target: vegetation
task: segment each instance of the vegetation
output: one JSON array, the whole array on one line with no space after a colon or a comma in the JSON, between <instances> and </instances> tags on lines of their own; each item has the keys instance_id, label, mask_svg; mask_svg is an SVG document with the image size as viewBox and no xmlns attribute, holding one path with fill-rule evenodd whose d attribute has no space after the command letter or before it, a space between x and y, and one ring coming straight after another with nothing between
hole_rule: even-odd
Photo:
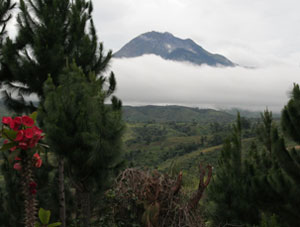
<instances>
[{"instance_id":1,"label":"vegetation","mask_svg":"<svg viewBox=\"0 0 300 227\"><path fill-rule=\"evenodd\" d=\"M18 5L20 10L17 16L18 32L15 40L6 36L6 26L11 17L15 4L9 0L0 0L0 80L5 89L4 102L1 106L2 128L1 133L0 226L64 226L78 227L103 226L141 226L150 227L173 226L184 227L207 226L244 226L279 227L300 226L299 206L300 166L300 86L295 84L289 101L283 110L281 119L274 120L271 112L267 110L260 117L244 112L248 117L237 115L236 122L234 115L221 111L174 106L159 107L151 106L122 108L122 102L113 95L117 87L113 72L105 78L112 52L104 53L103 46L98 40L92 18L93 6L91 1L81 0L20 0ZM25 96L36 94L40 101L35 103L26 101ZM38 127L34 125L36 115L23 115L38 108ZM46 133L44 140L47 145L38 143L45 136L42 131ZM40 146L48 149L41 153ZM38 209L42 207L50 210Z\"/></svg>"}]
</instances>

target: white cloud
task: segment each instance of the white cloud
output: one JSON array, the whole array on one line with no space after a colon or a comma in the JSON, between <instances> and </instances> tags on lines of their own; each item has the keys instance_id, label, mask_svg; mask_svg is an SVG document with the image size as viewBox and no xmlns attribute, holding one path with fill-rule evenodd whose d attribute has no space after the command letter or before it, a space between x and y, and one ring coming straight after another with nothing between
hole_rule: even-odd
<instances>
[{"instance_id":1,"label":"white cloud","mask_svg":"<svg viewBox=\"0 0 300 227\"><path fill-rule=\"evenodd\" d=\"M153 104L173 104L191 106L223 108L237 107L254 110L263 110L267 107L274 111L280 111L288 99L288 93L292 88L294 82L300 83L300 68L295 66L285 65L254 69L248 69L240 67L228 68L215 68L207 66L196 66L188 64L164 60L154 55L149 55L130 59L114 59L111 67L116 75L118 86L117 94L123 101L125 105L134 105L138 104L142 105Z\"/></svg>"}]
</instances>

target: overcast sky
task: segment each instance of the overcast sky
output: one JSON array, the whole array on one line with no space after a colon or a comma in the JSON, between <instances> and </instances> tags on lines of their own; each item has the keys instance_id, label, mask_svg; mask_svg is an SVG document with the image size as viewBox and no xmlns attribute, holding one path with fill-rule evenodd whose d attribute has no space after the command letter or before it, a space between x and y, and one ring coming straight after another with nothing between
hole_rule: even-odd
<instances>
[{"instance_id":1,"label":"overcast sky","mask_svg":"<svg viewBox=\"0 0 300 227\"><path fill-rule=\"evenodd\" d=\"M103 42L106 49L118 50L129 41L142 33L150 31L169 32L180 38L190 38L210 52L222 54L232 61L241 65L255 67L255 69L246 69L242 67L226 68L197 67L192 65L167 61L155 56L146 56L134 59L114 60L111 65L111 69L115 72L118 84L118 95L125 104L180 104L192 106L229 107L239 107L262 110L266 107L279 111L288 99L288 92L292 87L293 82L300 82L300 0L295 0L94 0L94 12L93 16L99 38Z\"/></svg>"}]
</instances>

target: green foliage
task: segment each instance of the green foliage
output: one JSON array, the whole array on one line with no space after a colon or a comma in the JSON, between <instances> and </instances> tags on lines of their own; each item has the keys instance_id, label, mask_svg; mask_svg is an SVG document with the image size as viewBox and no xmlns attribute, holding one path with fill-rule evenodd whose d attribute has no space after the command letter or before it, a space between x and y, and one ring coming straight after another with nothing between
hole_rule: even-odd
<instances>
[{"instance_id":1,"label":"green foliage","mask_svg":"<svg viewBox=\"0 0 300 227\"><path fill-rule=\"evenodd\" d=\"M91 1L81 0L72 1L66 0L55 0L51 1L43 0L20 0L20 11L17 18L18 27L19 29L15 40L8 39L3 48L3 65L5 66L0 72L0 81L5 84L7 89L4 93L5 102L7 106L17 112L31 111L37 107L30 103L26 103L24 96L35 93L43 103L44 96L43 84L47 79L49 74L53 79L53 83L57 86L59 81L59 77L66 63L74 60L82 69L87 76L92 70L97 76L107 69L107 64L111 58L113 52L109 51L106 55L103 51L103 45L98 41L92 17L93 7ZM11 82L21 82L17 85ZM10 95L14 92L14 98ZM112 88L114 87L112 82Z\"/></svg>"},{"instance_id":2,"label":"green foliage","mask_svg":"<svg viewBox=\"0 0 300 227\"><path fill-rule=\"evenodd\" d=\"M54 227L59 226L62 224L59 222L57 222L50 224L49 225L51 213L50 210L46 210L42 208L40 208L38 214L39 219L40 223L39 222L35 223L35 227Z\"/></svg>"},{"instance_id":3,"label":"green foliage","mask_svg":"<svg viewBox=\"0 0 300 227\"><path fill-rule=\"evenodd\" d=\"M45 85L46 94L47 93L44 106L45 112L41 111L43 120L44 128L47 134L47 140L54 151L67 159L67 164L74 174L72 178L77 180L92 176L107 175L103 172L110 167L116 160L120 151L120 144L123 127L121 120L120 108L121 104L116 98L111 98L116 101L111 105L106 105L105 101L109 96L107 92L103 88L105 80L101 79L97 80L94 74L91 74L88 80L82 70L73 64L66 68L60 79L60 84L56 89L50 77Z\"/></svg>"},{"instance_id":4,"label":"green foliage","mask_svg":"<svg viewBox=\"0 0 300 227\"><path fill-rule=\"evenodd\" d=\"M211 184L208 189L209 209L210 217L215 225L220 225L229 224L238 225L247 223L252 224L258 223L258 211L249 197L249 180L243 159L241 118L238 113L236 124L233 127L233 132L231 138L224 143L218 163L216 174Z\"/></svg>"},{"instance_id":5,"label":"green foliage","mask_svg":"<svg viewBox=\"0 0 300 227\"><path fill-rule=\"evenodd\" d=\"M267 216L267 215L263 213L261 219L261 221L259 227L279 227L282 226L278 223L276 215Z\"/></svg>"},{"instance_id":6,"label":"green foliage","mask_svg":"<svg viewBox=\"0 0 300 227\"><path fill-rule=\"evenodd\" d=\"M234 115L229 114L223 111L218 111L211 109L202 109L194 108L179 106L144 106L140 107L124 106L124 120L131 123L151 123L158 122L156 123L171 122L186 122L209 123L216 122L221 123L225 123L234 121Z\"/></svg>"},{"instance_id":7,"label":"green foliage","mask_svg":"<svg viewBox=\"0 0 300 227\"><path fill-rule=\"evenodd\" d=\"M60 78L59 84L56 88L50 76L45 85L45 92L46 96L43 108L39 109L49 145L54 152L65 160L65 168L69 170L67 176L72 183L72 187L76 188L76 194L79 199L78 204L82 207L80 212L87 212L83 206L95 207L96 199L98 195L102 190L107 188L114 173L120 163L121 141L122 132L124 127L121 118L121 103L116 97L111 96L113 91L104 89L105 86L110 87L115 83L114 77L110 77L108 84L104 78L98 79L92 72L87 77L82 70L74 63L66 68ZM111 98L111 105L106 104L108 98ZM83 197L91 195L91 199Z\"/></svg>"}]
</instances>

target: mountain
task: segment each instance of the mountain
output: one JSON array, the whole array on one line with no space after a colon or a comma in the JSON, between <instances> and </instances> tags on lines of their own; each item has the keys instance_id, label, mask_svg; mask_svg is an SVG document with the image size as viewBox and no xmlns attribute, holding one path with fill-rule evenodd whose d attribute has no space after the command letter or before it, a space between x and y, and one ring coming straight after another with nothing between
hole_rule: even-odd
<instances>
[{"instance_id":1,"label":"mountain","mask_svg":"<svg viewBox=\"0 0 300 227\"><path fill-rule=\"evenodd\" d=\"M123 106L123 119L127 122L155 122L159 123L164 122L192 122L207 123L214 122L225 123L230 122L235 120L235 116L222 111L219 111L211 109L201 109L188 107L171 105L167 106L156 106L150 105L148 106L140 106L136 107L130 106Z\"/></svg>"},{"instance_id":2,"label":"mountain","mask_svg":"<svg viewBox=\"0 0 300 227\"><path fill-rule=\"evenodd\" d=\"M136 57L148 54L154 54L159 56L164 59L184 62L188 62L199 65L206 64L212 66L235 66L235 64L225 57L221 55L217 54L213 54L207 51L190 39L182 39L178 38L167 32L163 33L153 31L142 34L133 39L114 54L114 57L119 58L129 58Z\"/></svg>"}]
</instances>

